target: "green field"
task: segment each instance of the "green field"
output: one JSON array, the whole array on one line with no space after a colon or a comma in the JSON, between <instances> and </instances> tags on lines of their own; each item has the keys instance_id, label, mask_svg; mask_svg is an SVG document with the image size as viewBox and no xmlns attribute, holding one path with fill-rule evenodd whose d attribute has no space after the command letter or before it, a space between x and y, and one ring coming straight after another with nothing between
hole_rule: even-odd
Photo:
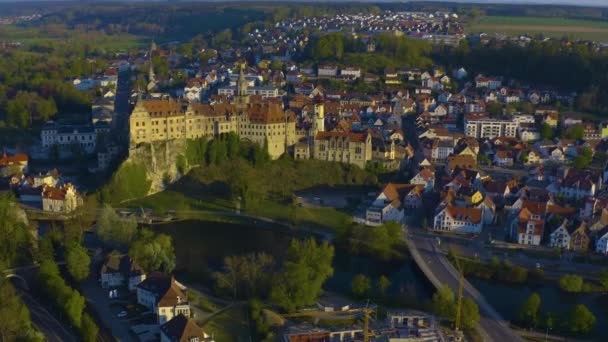
<instances>
[{"instance_id":1,"label":"green field","mask_svg":"<svg viewBox=\"0 0 608 342\"><path fill-rule=\"evenodd\" d=\"M72 44L79 43L86 43L102 50L117 51L126 51L143 46L149 43L149 39L145 37L128 34L123 34L109 35L102 32L90 31L81 31L66 29L61 29L54 31L49 31L39 28L25 28L14 25L5 25L0 28L0 40L20 42L25 45L29 45L49 43L68 43Z\"/></svg>"},{"instance_id":2,"label":"green field","mask_svg":"<svg viewBox=\"0 0 608 342\"><path fill-rule=\"evenodd\" d=\"M550 37L560 38L565 36L577 39L582 39L608 42L608 22L604 21L583 20L560 18L530 17L495 16L483 16L471 22L467 26L467 31L471 33L481 32L488 33L501 33L510 35L527 34L533 35L538 34L543 34Z\"/></svg>"}]
</instances>

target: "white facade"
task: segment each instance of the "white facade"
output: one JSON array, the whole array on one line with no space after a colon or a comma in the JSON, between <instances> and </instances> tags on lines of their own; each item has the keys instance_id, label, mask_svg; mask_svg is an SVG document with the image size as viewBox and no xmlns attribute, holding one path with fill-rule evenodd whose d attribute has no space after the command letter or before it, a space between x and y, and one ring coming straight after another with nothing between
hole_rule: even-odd
<instances>
[{"instance_id":1,"label":"white facade","mask_svg":"<svg viewBox=\"0 0 608 342\"><path fill-rule=\"evenodd\" d=\"M519 124L513 120L505 119L496 119L485 117L481 117L472 119L465 117L465 135L477 138L493 138L502 136L509 137L516 137Z\"/></svg>"},{"instance_id":2,"label":"white facade","mask_svg":"<svg viewBox=\"0 0 608 342\"><path fill-rule=\"evenodd\" d=\"M557 248L570 249L570 236L566 228L562 225L559 227L550 234L549 246L553 248Z\"/></svg>"},{"instance_id":3,"label":"white facade","mask_svg":"<svg viewBox=\"0 0 608 342\"><path fill-rule=\"evenodd\" d=\"M274 98L279 97L279 89L274 87L247 87L247 95L251 96L252 95L258 95L264 98ZM230 86L228 87L224 87L218 88L218 95L233 96L236 94L236 86Z\"/></svg>"},{"instance_id":4,"label":"white facade","mask_svg":"<svg viewBox=\"0 0 608 342\"><path fill-rule=\"evenodd\" d=\"M606 255L608 255L608 233L606 233L600 237L596 242L596 252L599 253Z\"/></svg>"},{"instance_id":5,"label":"white facade","mask_svg":"<svg viewBox=\"0 0 608 342\"><path fill-rule=\"evenodd\" d=\"M435 215L433 229L437 231L468 233L472 233L476 234L480 233L482 229L481 210L473 208L460 208L447 206Z\"/></svg>"}]
</instances>

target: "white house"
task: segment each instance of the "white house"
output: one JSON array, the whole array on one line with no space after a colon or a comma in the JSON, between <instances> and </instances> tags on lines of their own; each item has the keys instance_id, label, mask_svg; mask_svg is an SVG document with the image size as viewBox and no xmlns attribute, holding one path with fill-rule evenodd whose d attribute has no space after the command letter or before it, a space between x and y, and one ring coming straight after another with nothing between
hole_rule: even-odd
<instances>
[{"instance_id":1,"label":"white house","mask_svg":"<svg viewBox=\"0 0 608 342\"><path fill-rule=\"evenodd\" d=\"M176 282L173 277L157 272L148 275L145 280L136 286L137 294L137 300L138 304L142 305L149 309L157 315L158 324L163 324L180 314L190 317L190 309L187 296L183 290Z\"/></svg>"},{"instance_id":2,"label":"white house","mask_svg":"<svg viewBox=\"0 0 608 342\"><path fill-rule=\"evenodd\" d=\"M557 248L568 249L570 248L570 235L568 229L568 225L569 221L566 219L564 219L561 225L551 232L550 237L549 246L553 248Z\"/></svg>"},{"instance_id":3,"label":"white house","mask_svg":"<svg viewBox=\"0 0 608 342\"><path fill-rule=\"evenodd\" d=\"M410 184L423 185L425 192L432 191L434 187L435 176L435 172L429 168L424 168L410 180Z\"/></svg>"},{"instance_id":4,"label":"white house","mask_svg":"<svg viewBox=\"0 0 608 342\"><path fill-rule=\"evenodd\" d=\"M435 215L433 229L437 231L455 232L464 233L473 233L477 234L481 232L482 226L482 210L475 208L466 208L449 205L447 205Z\"/></svg>"},{"instance_id":5,"label":"white house","mask_svg":"<svg viewBox=\"0 0 608 342\"><path fill-rule=\"evenodd\" d=\"M393 221L398 222L402 221L404 214L402 206L402 199L406 191L412 186L408 184L400 184L388 183L368 208L366 211L366 220L368 223L373 225L382 224L389 221Z\"/></svg>"},{"instance_id":6,"label":"white house","mask_svg":"<svg viewBox=\"0 0 608 342\"><path fill-rule=\"evenodd\" d=\"M602 230L601 230L596 241L596 252L601 254L608 255L608 229L606 228Z\"/></svg>"},{"instance_id":7,"label":"white house","mask_svg":"<svg viewBox=\"0 0 608 342\"><path fill-rule=\"evenodd\" d=\"M108 256L107 260L103 265L100 273L101 277L100 279L102 288L113 288L127 286L129 291L134 291L137 285L143 281L146 277L144 270L138 265L128 255L121 256L116 254Z\"/></svg>"}]
</instances>

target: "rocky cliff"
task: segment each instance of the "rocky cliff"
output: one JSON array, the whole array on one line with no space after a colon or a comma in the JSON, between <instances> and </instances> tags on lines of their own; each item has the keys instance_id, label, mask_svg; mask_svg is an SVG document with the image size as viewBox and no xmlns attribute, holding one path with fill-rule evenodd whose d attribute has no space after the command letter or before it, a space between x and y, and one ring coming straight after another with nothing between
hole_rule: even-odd
<instances>
[{"instance_id":1,"label":"rocky cliff","mask_svg":"<svg viewBox=\"0 0 608 342\"><path fill-rule=\"evenodd\" d=\"M143 144L136 147L132 147L129 151L129 158L124 162L131 162L143 164L146 168L147 178L152 182L149 194L153 194L164 190L167 185L176 181L183 175L178 169L177 165L178 157L184 154L186 147L186 140L172 140L164 142L157 142L149 144ZM183 171L186 173L187 169Z\"/></svg>"}]
</instances>

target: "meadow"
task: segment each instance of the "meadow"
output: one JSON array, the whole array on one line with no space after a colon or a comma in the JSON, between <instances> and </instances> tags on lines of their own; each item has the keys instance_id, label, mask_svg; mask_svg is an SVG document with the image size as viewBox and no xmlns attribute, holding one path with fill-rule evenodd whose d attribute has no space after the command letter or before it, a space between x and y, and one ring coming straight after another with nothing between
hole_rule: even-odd
<instances>
[{"instance_id":1,"label":"meadow","mask_svg":"<svg viewBox=\"0 0 608 342\"><path fill-rule=\"evenodd\" d=\"M608 21L603 21L570 19L554 17L527 17L505 16L484 16L470 22L467 26L467 32L473 33L482 32L490 34L493 33L499 33L511 35L527 34L531 35L542 34L546 36L556 38L567 37L577 39L591 40L603 42L608 42Z\"/></svg>"}]
</instances>

